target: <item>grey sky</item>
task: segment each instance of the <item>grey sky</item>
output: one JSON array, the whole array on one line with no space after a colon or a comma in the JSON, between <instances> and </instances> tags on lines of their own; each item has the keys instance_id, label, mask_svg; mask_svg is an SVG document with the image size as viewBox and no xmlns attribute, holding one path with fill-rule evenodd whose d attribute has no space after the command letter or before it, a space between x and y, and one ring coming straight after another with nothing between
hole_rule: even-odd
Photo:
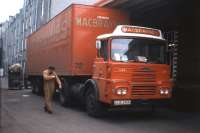
<instances>
[{"instance_id":1,"label":"grey sky","mask_svg":"<svg viewBox=\"0 0 200 133\"><path fill-rule=\"evenodd\" d=\"M19 9L23 7L23 1L25 0L0 0L0 23L5 21L8 20L9 16L13 16L19 12Z\"/></svg>"}]
</instances>

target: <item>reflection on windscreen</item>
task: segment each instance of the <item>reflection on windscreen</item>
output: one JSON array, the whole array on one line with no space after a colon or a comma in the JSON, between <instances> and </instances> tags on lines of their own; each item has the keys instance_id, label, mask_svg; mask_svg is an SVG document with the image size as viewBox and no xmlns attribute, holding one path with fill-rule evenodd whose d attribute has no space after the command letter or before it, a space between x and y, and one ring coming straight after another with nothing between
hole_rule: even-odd
<instances>
[{"instance_id":1,"label":"reflection on windscreen","mask_svg":"<svg viewBox=\"0 0 200 133\"><path fill-rule=\"evenodd\" d=\"M112 60L117 61L127 61L144 62L151 63L162 64L166 63L165 60L165 54L166 42L161 40L150 39L134 38L136 39L131 38L133 39L114 39L112 40L111 53Z\"/></svg>"}]
</instances>

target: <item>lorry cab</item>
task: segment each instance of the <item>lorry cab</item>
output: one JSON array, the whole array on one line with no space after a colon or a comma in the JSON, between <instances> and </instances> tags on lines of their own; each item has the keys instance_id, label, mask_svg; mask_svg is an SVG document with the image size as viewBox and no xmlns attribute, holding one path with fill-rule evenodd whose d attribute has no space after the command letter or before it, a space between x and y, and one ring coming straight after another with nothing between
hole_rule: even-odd
<instances>
[{"instance_id":1,"label":"lorry cab","mask_svg":"<svg viewBox=\"0 0 200 133\"><path fill-rule=\"evenodd\" d=\"M167 63L167 43L165 39L164 39L160 30L149 28L134 26L124 25L120 25L116 27L113 33L101 35L97 37L96 44L97 52L97 56L94 62L93 69L93 74L92 78L96 83L98 87L99 101L110 105L114 107L117 106L128 106L136 104L145 104L151 102L163 101L171 98L172 94L172 84L170 78L170 67Z\"/></svg>"}]
</instances>

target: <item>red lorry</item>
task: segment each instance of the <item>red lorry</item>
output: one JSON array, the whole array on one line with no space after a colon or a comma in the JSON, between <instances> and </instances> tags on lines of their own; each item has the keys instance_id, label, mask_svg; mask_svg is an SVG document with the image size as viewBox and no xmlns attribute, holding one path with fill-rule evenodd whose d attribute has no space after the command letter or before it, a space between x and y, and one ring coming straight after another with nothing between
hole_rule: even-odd
<instances>
[{"instance_id":1,"label":"red lorry","mask_svg":"<svg viewBox=\"0 0 200 133\"><path fill-rule=\"evenodd\" d=\"M138 104L145 104L149 103L151 105L156 102L166 100L171 98L172 86L170 79L170 68L166 61L166 42L163 38L160 30L142 27L132 26L128 25L130 22L128 15L118 10L82 5L75 5L73 4L55 17L27 38L28 42L27 49L27 74L33 86L33 91L41 94L43 86L42 71L50 65L55 66L57 72L62 81L63 89L60 93L60 100L61 104L67 106L74 100L78 100L84 104L89 115L96 116L102 115L107 108L128 107Z\"/></svg>"}]
</instances>

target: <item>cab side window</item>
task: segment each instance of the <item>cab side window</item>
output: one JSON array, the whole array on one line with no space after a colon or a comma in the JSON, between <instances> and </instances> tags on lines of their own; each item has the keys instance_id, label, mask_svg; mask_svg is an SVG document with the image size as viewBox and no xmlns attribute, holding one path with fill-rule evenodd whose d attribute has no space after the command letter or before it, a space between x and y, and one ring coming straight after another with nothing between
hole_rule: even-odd
<instances>
[{"instance_id":1,"label":"cab side window","mask_svg":"<svg viewBox=\"0 0 200 133\"><path fill-rule=\"evenodd\" d=\"M101 43L101 47L98 52L99 53L98 56L99 58L103 58L105 62L106 61L108 60L108 45L107 40L102 40Z\"/></svg>"}]
</instances>

